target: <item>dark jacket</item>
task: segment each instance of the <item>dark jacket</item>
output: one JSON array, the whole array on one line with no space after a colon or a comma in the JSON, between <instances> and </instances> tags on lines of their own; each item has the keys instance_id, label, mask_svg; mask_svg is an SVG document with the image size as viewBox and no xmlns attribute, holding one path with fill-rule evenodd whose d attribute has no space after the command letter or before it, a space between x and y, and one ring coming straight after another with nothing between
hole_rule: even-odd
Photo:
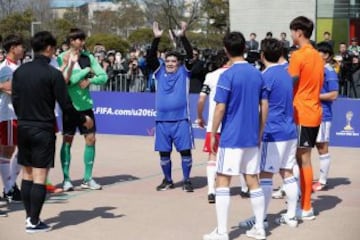
<instances>
[{"instance_id":1,"label":"dark jacket","mask_svg":"<svg viewBox=\"0 0 360 240\"><path fill-rule=\"evenodd\" d=\"M70 99L62 73L50 65L49 66L50 59L42 55L36 55L34 61L21 65L14 73L12 84L12 100L15 112L17 116L19 126L23 125L43 128L45 130L54 131L54 127L56 120L54 110L56 101L58 102L63 112L67 114L74 121L80 124L85 122L85 117L75 110Z\"/></svg>"}]
</instances>

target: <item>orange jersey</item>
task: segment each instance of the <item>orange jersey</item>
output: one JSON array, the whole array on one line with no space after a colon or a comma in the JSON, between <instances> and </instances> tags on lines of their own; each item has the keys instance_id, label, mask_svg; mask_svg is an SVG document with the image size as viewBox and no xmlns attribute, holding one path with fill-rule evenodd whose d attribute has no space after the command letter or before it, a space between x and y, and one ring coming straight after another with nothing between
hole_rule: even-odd
<instances>
[{"instance_id":1,"label":"orange jersey","mask_svg":"<svg viewBox=\"0 0 360 240\"><path fill-rule=\"evenodd\" d=\"M322 109L320 99L320 93L324 79L324 62L317 50L316 50L309 44L307 44L298 50L292 53L288 70L292 77L298 76L298 81L294 87L294 98L293 102L294 108L294 116L296 124L309 127L315 127L320 125L322 117Z\"/></svg>"}]
</instances>

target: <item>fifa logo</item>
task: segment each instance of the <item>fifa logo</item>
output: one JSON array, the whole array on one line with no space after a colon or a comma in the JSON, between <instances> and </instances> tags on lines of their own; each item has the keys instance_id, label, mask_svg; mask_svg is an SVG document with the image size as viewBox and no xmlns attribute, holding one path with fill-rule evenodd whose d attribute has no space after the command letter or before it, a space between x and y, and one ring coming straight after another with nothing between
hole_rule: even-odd
<instances>
[{"instance_id":1,"label":"fifa logo","mask_svg":"<svg viewBox=\"0 0 360 240\"><path fill-rule=\"evenodd\" d=\"M353 127L351 125L351 121L353 117L353 113L352 111L348 111L345 116L346 118L346 126L344 128L345 131L352 131L353 129Z\"/></svg>"}]
</instances>

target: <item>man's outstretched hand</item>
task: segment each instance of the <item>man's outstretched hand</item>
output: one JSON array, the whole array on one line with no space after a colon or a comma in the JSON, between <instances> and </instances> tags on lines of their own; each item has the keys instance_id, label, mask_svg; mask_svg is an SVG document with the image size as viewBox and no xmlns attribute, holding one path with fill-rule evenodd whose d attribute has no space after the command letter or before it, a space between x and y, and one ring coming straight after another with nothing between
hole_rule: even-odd
<instances>
[{"instance_id":1,"label":"man's outstretched hand","mask_svg":"<svg viewBox=\"0 0 360 240\"><path fill-rule=\"evenodd\" d=\"M153 29L154 37L156 38L160 38L162 36L163 32L163 30L160 30L158 22L155 21L153 24Z\"/></svg>"}]
</instances>

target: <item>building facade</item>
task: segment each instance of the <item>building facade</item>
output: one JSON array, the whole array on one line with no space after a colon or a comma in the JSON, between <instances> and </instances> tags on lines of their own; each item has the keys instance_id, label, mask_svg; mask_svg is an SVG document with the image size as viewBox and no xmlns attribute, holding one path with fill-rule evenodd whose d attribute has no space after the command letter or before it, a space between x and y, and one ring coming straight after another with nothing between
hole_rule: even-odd
<instances>
[{"instance_id":1,"label":"building facade","mask_svg":"<svg viewBox=\"0 0 360 240\"><path fill-rule=\"evenodd\" d=\"M263 39L267 32L271 31L274 37L278 38L281 32L285 32L289 37L289 24L291 20L297 16L303 15L313 20L315 24L315 30L313 34L312 39L320 42L323 38L323 34L326 30L331 33L334 41L338 43L343 41L348 43L352 37L356 37L360 38L360 0L278 0L274 1L256 0L230 0L230 30L241 31L247 39L252 31L258 35L257 40Z\"/></svg>"}]
</instances>

